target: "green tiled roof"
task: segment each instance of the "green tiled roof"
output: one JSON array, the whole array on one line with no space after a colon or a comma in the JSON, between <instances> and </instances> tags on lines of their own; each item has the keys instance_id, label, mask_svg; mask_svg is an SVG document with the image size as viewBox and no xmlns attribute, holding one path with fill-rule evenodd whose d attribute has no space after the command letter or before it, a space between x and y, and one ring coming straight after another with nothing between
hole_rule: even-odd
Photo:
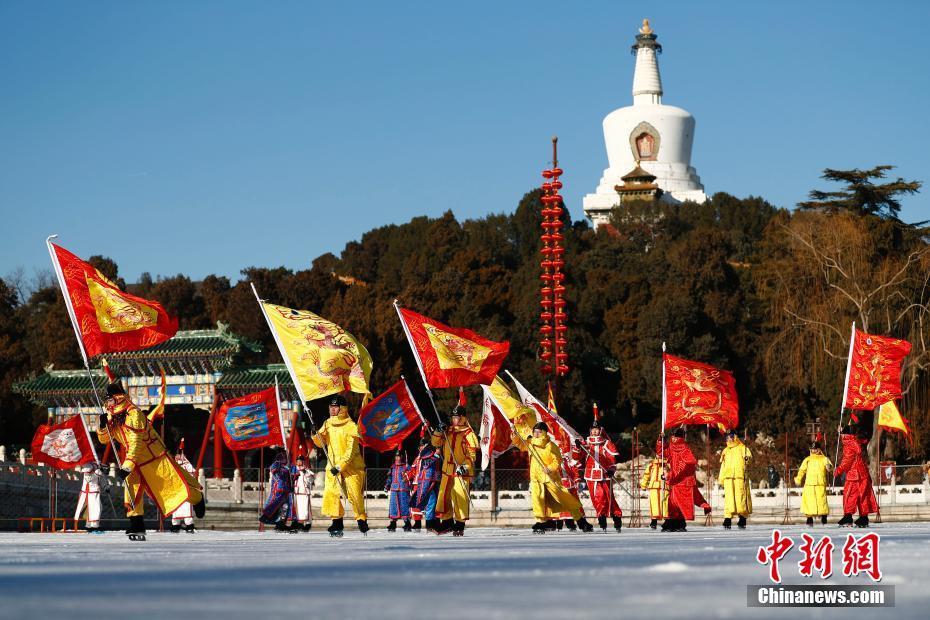
<instances>
[{"instance_id":1,"label":"green tiled roof","mask_svg":"<svg viewBox=\"0 0 930 620\"><path fill-rule=\"evenodd\" d=\"M227 326L220 322L217 329L201 330L190 330L178 331L174 337L160 344L150 348L138 351L108 354L104 356L109 360L174 357L192 357L205 356L209 357L229 355L233 355L245 349L257 352L261 350L261 345L249 341L228 331Z\"/></svg>"},{"instance_id":2,"label":"green tiled roof","mask_svg":"<svg viewBox=\"0 0 930 620\"><path fill-rule=\"evenodd\" d=\"M267 387L274 384L276 377L280 386L286 385L290 388L293 384L285 364L271 364L269 365L240 368L234 368L224 373L217 383L217 389L232 388L256 388Z\"/></svg>"},{"instance_id":3,"label":"green tiled roof","mask_svg":"<svg viewBox=\"0 0 930 620\"><path fill-rule=\"evenodd\" d=\"M86 400L91 393L91 383L86 370L48 370L41 375L13 384L12 388L15 393L19 393L38 403L59 402L78 403ZM91 374L98 392L103 393L107 384L107 378L102 370L92 370Z\"/></svg>"},{"instance_id":4,"label":"green tiled roof","mask_svg":"<svg viewBox=\"0 0 930 620\"><path fill-rule=\"evenodd\" d=\"M290 395L296 395L291 378L284 364L270 364L270 365L241 368L233 368L223 373L216 385L217 390L227 395L257 391L274 385L276 377L283 397Z\"/></svg>"}]
</instances>

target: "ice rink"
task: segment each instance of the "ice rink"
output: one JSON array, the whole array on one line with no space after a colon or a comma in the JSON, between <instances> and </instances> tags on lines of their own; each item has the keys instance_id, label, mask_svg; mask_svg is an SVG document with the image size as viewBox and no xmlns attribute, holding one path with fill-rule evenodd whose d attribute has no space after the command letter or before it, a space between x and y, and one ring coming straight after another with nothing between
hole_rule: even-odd
<instances>
[{"instance_id":1,"label":"ice rink","mask_svg":"<svg viewBox=\"0 0 930 620\"><path fill-rule=\"evenodd\" d=\"M685 534L665 534L645 529L626 529L621 533L563 533L535 536L524 530L470 529L463 538L374 530L365 538L351 530L340 541L322 532L295 535L251 532L150 533L147 542L134 543L115 532L102 535L0 533L0 615L4 618L225 618L515 618L568 618L761 617L930 618L930 524L881 524L872 529L881 534L880 561L885 585L896 585L896 609L763 609L746 607L746 585L768 583L768 569L755 561L757 547L771 542L771 527L756 526L742 532L694 526ZM813 528L813 535L834 535L834 576L826 581L843 585L872 582L866 577L849 578L842 576L842 543L846 533L863 533L829 526ZM796 526L781 528L797 542L781 565L785 583L824 584L820 578L806 579L798 575L800 534L808 528Z\"/></svg>"}]
</instances>

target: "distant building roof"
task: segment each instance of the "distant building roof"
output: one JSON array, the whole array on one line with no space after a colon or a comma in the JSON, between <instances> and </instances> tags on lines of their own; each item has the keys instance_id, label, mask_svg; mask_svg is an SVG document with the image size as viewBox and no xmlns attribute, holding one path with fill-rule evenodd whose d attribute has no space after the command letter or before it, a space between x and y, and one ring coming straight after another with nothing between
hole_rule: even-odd
<instances>
[{"instance_id":1,"label":"distant building roof","mask_svg":"<svg viewBox=\"0 0 930 620\"><path fill-rule=\"evenodd\" d=\"M232 368L225 372L217 382L216 389L226 397L233 397L265 389L274 385L277 378L281 397L290 400L294 400L298 397L285 364L271 364L269 365L240 368Z\"/></svg>"},{"instance_id":2,"label":"distant building roof","mask_svg":"<svg viewBox=\"0 0 930 620\"><path fill-rule=\"evenodd\" d=\"M229 331L225 323L219 323L216 329L178 331L174 337L156 346L138 351L108 354L104 356L117 373L123 376L146 376L157 374L160 365L167 374L186 374L209 373L225 370L236 363L236 358L244 351L260 352L262 348L260 344L249 341Z\"/></svg>"}]
</instances>

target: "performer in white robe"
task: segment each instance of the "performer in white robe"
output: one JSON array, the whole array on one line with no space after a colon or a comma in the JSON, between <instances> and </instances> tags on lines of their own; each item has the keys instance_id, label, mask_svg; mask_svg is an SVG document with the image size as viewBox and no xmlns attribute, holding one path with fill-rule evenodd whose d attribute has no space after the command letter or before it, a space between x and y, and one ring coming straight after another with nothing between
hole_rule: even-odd
<instances>
[{"instance_id":1,"label":"performer in white robe","mask_svg":"<svg viewBox=\"0 0 930 620\"><path fill-rule=\"evenodd\" d=\"M171 522L170 531L174 533L179 533L183 524L185 532L191 533L195 532L193 508L189 502L184 502L175 512L171 514ZM186 457L184 453L184 439L181 438L178 449L178 453L174 457L177 464L196 479L197 473L194 467Z\"/></svg>"},{"instance_id":2,"label":"performer in white robe","mask_svg":"<svg viewBox=\"0 0 930 620\"><path fill-rule=\"evenodd\" d=\"M86 463L79 468L83 476L82 485L74 517L76 521L82 519L86 510L86 523L85 528L87 532L91 533L100 531L101 499L100 495L101 489L102 473L99 469L99 465L95 463Z\"/></svg>"},{"instance_id":3,"label":"performer in white robe","mask_svg":"<svg viewBox=\"0 0 930 620\"><path fill-rule=\"evenodd\" d=\"M308 468L306 459L302 456L298 456L296 460L297 473L294 494L297 517L295 523L305 531L310 531L313 517L310 494L312 490L315 478L314 472Z\"/></svg>"}]
</instances>

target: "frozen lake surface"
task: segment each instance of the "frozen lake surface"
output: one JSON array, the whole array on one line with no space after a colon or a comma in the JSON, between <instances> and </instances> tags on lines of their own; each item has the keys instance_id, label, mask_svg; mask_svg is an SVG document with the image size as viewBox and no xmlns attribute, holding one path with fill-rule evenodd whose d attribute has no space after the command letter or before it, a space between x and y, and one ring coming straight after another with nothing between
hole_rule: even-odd
<instances>
[{"instance_id":1,"label":"frozen lake surface","mask_svg":"<svg viewBox=\"0 0 930 620\"><path fill-rule=\"evenodd\" d=\"M804 618L930 618L930 523L886 524L872 528L881 535L880 560L884 584L896 586L896 609L746 608L746 585L768 583L768 568L755 562L757 547L771 543L771 528L759 526L742 531L694 526L685 534L665 534L646 529L624 529L623 533L563 533L535 536L524 530L470 529L463 538L373 530L367 538L349 530L343 539L330 539L324 531L296 535L250 532L150 533L147 542L134 543L115 532L102 535L0 533L0 618L247 618L258 619L292 617L321 618L655 618L753 617ZM793 526L780 529L796 541L781 567L784 583L824 584L818 576L808 580L798 575L800 533L834 536L834 576L825 582L838 584L873 583L867 577L849 578L842 576L842 546L846 534L865 531Z\"/></svg>"}]
</instances>

